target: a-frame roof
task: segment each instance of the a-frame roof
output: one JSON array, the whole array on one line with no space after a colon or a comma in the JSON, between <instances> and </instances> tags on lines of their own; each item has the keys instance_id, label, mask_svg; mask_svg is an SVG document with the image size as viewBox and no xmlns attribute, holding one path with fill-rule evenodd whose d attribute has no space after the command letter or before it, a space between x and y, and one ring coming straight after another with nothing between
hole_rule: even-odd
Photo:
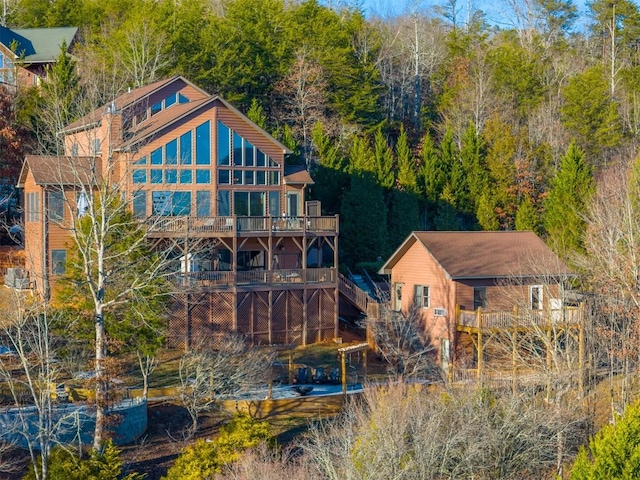
<instances>
[{"instance_id":1,"label":"a-frame roof","mask_svg":"<svg viewBox=\"0 0 640 480\"><path fill-rule=\"evenodd\" d=\"M570 271L535 233L530 231L492 231L470 232L413 232L384 264L380 270L381 273L388 274L408 250L415 244L422 246L428 252L449 278L454 280L525 277L572 275ZM415 268L421 268L417 264Z\"/></svg>"},{"instance_id":2,"label":"a-frame roof","mask_svg":"<svg viewBox=\"0 0 640 480\"><path fill-rule=\"evenodd\" d=\"M114 146L117 149L125 149L141 142L185 117L196 113L212 106L223 106L239 117L260 135L274 143L286 154L292 153L289 149L263 129L257 125L232 105L219 96L212 96L179 75L130 91L117 97L109 107L119 111L136 103L175 82L181 82L194 88L199 94L197 98L192 98L190 102L182 104L175 104L142 122L129 132L128 138L122 144ZM92 112L66 126L62 133L69 133L94 127L98 125L107 109L107 105L96 109Z\"/></svg>"}]
</instances>

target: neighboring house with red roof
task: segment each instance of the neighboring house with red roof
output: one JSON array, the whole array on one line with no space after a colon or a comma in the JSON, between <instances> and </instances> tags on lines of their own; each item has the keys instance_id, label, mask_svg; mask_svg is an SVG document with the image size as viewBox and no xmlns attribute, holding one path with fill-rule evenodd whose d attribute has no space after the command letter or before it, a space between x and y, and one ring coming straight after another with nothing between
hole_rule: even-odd
<instances>
[{"instance_id":1,"label":"neighboring house with red roof","mask_svg":"<svg viewBox=\"0 0 640 480\"><path fill-rule=\"evenodd\" d=\"M12 87L37 85L46 77L47 67L55 63L60 54L60 49L64 43L67 48L67 54L71 51L75 42L78 28L76 27L18 29L11 29L0 25L0 85Z\"/></svg>"},{"instance_id":2,"label":"neighboring house with red roof","mask_svg":"<svg viewBox=\"0 0 640 480\"><path fill-rule=\"evenodd\" d=\"M413 232L381 267L380 273L390 275L391 289L391 309L407 314L413 307L417 308L434 347L438 349L440 359L445 363L454 359L461 335L517 326L526 327L527 321L541 326L555 318L554 313L567 305L563 283L574 275L534 232L526 231L434 232Z\"/></svg>"},{"instance_id":3,"label":"neighboring house with red roof","mask_svg":"<svg viewBox=\"0 0 640 480\"><path fill-rule=\"evenodd\" d=\"M121 189L134 214L142 220L155 219L147 235L157 246L174 250L176 293L172 313L170 335L173 344L190 343L204 335L227 330L239 331L255 344L304 344L336 337L338 324L337 217L320 217L318 206L305 200L305 187L313 182L305 167L284 165L289 150L220 97L210 95L178 75L126 93L63 129L65 157L27 156L17 185L23 189L25 210L25 248L31 284L45 296L64 269L70 239L65 228L71 215L62 205L74 205L79 211L86 202L81 187L104 178Z\"/></svg>"}]
</instances>

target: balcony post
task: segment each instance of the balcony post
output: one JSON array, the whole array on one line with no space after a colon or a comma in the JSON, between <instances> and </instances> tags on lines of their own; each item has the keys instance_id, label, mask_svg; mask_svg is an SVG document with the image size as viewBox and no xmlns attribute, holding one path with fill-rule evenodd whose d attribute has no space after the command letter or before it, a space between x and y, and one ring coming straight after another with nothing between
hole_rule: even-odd
<instances>
[{"instance_id":1,"label":"balcony post","mask_svg":"<svg viewBox=\"0 0 640 480\"><path fill-rule=\"evenodd\" d=\"M477 318L477 378L478 382L482 382L483 356L483 350L482 325L482 307L478 307L476 312Z\"/></svg>"},{"instance_id":2,"label":"balcony post","mask_svg":"<svg viewBox=\"0 0 640 480\"><path fill-rule=\"evenodd\" d=\"M579 367L578 371L579 375L579 392L581 397L584 397L584 326L583 303L579 303L578 316L579 340Z\"/></svg>"}]
</instances>

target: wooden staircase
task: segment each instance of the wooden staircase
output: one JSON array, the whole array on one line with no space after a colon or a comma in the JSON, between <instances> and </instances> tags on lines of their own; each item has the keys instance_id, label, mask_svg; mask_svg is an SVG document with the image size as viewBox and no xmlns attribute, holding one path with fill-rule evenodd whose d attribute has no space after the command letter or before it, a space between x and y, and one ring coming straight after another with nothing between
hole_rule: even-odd
<instances>
[{"instance_id":1,"label":"wooden staircase","mask_svg":"<svg viewBox=\"0 0 640 480\"><path fill-rule=\"evenodd\" d=\"M380 314L380 304L366 292L360 288L352 281L342 274L339 274L339 293L362 312L372 319L378 319Z\"/></svg>"}]
</instances>

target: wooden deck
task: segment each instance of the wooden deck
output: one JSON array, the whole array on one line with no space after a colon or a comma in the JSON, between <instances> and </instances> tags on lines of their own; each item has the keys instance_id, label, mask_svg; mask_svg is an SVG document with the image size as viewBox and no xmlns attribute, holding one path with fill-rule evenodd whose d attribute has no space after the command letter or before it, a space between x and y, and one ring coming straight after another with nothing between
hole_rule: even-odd
<instances>
[{"instance_id":1,"label":"wooden deck","mask_svg":"<svg viewBox=\"0 0 640 480\"><path fill-rule=\"evenodd\" d=\"M544 329L563 327L574 327L579 325L581 318L581 311L579 307L564 307L557 310L546 310L504 311L470 311L459 310L456 314L456 330L471 333L480 331L519 330L525 330L533 328Z\"/></svg>"},{"instance_id":2,"label":"wooden deck","mask_svg":"<svg viewBox=\"0 0 640 480\"><path fill-rule=\"evenodd\" d=\"M277 288L284 285L302 287L308 284L336 284L338 272L336 268L310 268L304 269L262 270L238 271L213 271L180 273L175 276L175 280L178 285L186 287L225 289L246 286L264 286L271 285Z\"/></svg>"},{"instance_id":3,"label":"wooden deck","mask_svg":"<svg viewBox=\"0 0 640 480\"><path fill-rule=\"evenodd\" d=\"M282 235L301 236L310 234L315 235L337 235L339 225L337 216L326 216L312 217L308 216L296 217L274 217L268 216L256 217L218 216L210 217L177 216L173 217L154 217L147 219L147 234L151 237L181 237L185 236L222 237L265 235L284 236Z\"/></svg>"}]
</instances>

